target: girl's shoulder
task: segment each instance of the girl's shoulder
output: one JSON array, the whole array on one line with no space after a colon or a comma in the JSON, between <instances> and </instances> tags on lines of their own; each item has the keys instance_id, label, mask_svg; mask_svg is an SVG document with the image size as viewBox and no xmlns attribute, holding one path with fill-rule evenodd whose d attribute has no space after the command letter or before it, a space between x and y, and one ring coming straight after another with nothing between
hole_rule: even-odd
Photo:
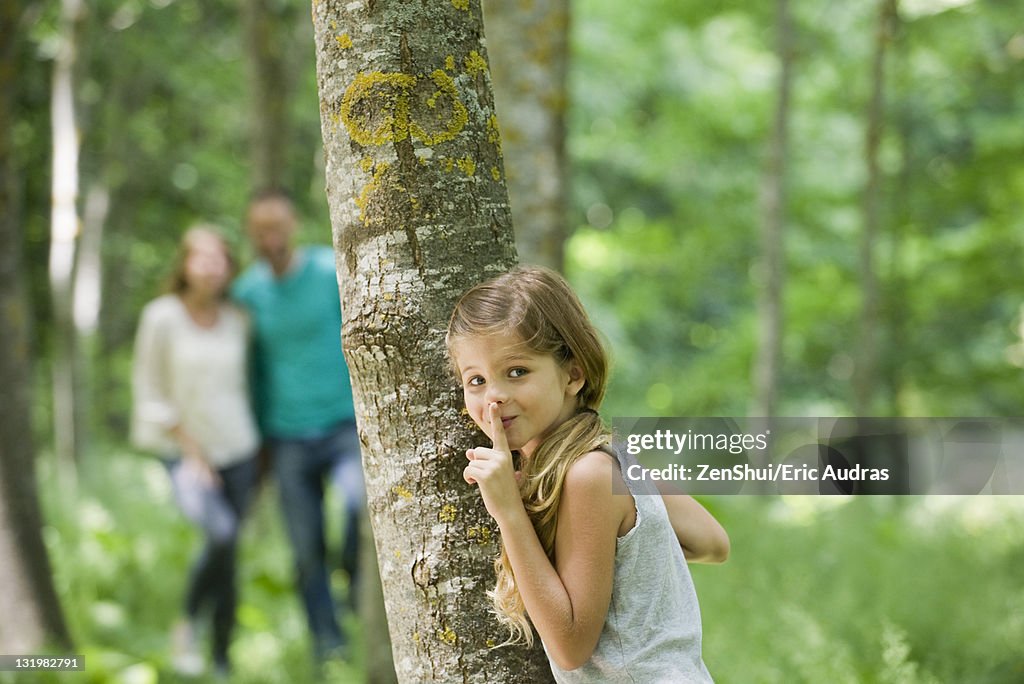
<instances>
[{"instance_id":1,"label":"girl's shoulder","mask_svg":"<svg viewBox=\"0 0 1024 684\"><path fill-rule=\"evenodd\" d=\"M618 471L617 461L613 455L601 450L594 450L584 454L578 458L568 467L566 482L575 481L583 483L598 479L606 481L611 474Z\"/></svg>"},{"instance_id":2,"label":"girl's shoulder","mask_svg":"<svg viewBox=\"0 0 1024 684\"><path fill-rule=\"evenodd\" d=\"M611 513L617 537L621 537L635 525L637 519L635 504L621 474L619 461L615 455L603 450L593 450L578 458L569 468L566 474L563 493L567 499L579 502L585 499L587 515L593 515L594 510L605 510Z\"/></svg>"}]
</instances>

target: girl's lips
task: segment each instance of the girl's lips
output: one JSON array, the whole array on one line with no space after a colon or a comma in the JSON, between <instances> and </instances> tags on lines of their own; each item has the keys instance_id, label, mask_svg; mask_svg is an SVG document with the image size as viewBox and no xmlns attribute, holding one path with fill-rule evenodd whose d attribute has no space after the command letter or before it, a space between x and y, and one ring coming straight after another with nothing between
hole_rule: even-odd
<instances>
[{"instance_id":1,"label":"girl's lips","mask_svg":"<svg viewBox=\"0 0 1024 684\"><path fill-rule=\"evenodd\" d=\"M514 415L513 417L504 417L501 419L503 427L504 428L508 428L508 427L515 419Z\"/></svg>"}]
</instances>

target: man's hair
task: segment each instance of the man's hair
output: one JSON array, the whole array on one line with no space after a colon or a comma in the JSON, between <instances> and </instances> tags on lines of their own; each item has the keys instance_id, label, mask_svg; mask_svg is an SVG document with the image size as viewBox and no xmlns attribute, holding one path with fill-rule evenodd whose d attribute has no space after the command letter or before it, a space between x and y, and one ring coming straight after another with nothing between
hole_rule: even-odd
<instances>
[{"instance_id":1,"label":"man's hair","mask_svg":"<svg viewBox=\"0 0 1024 684\"><path fill-rule=\"evenodd\" d=\"M290 194L287 190L278 186L268 186L254 192L250 197L248 205L251 206L258 203L269 200L280 200L292 205L294 204Z\"/></svg>"}]
</instances>

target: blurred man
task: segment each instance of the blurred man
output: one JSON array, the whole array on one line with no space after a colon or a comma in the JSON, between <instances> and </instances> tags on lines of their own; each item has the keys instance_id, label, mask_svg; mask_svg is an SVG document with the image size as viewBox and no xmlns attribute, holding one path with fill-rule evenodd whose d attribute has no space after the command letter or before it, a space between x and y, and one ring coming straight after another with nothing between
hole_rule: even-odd
<instances>
[{"instance_id":1,"label":"blurred man","mask_svg":"<svg viewBox=\"0 0 1024 684\"><path fill-rule=\"evenodd\" d=\"M341 309L333 250L325 246L297 248L294 243L298 222L290 197L275 191L257 195L249 206L246 218L248 236L260 258L239 277L231 291L252 315L254 335L254 389L257 414L276 477L286 527L295 558L298 587L304 604L318 660L342 654L346 641L335 614L326 562L323 505L326 479L333 477L344 491L345 525L342 566L349 576L349 599L354 598L358 564L359 518L366 504L350 381L340 345Z\"/></svg>"}]
</instances>

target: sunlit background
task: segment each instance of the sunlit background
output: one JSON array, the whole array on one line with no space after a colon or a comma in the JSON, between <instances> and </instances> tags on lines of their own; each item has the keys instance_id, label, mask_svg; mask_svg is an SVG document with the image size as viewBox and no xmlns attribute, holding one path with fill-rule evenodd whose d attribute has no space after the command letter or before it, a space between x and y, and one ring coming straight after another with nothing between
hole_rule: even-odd
<instances>
[{"instance_id":1,"label":"sunlit background","mask_svg":"<svg viewBox=\"0 0 1024 684\"><path fill-rule=\"evenodd\" d=\"M131 344L140 308L158 292L182 229L198 218L225 226L246 262L239 220L252 183L248 140L252 99L239 3L222 0L95 0L74 26L78 57L61 77L62 31L60 2L29 2L19 30L18 106L12 137L19 166L28 282L33 310L34 402L40 474L56 586L88 672L51 681L150 683L168 677L167 639L196 535L174 509L162 466L126 447ZM903 0L882 44L876 41L882 2L791 0L793 61L785 166L782 317L776 408L780 415L852 415L864 330L878 343L865 406L874 416L1022 415L1024 212L1024 5L1000 0ZM779 88L775 3L744 0L578 0L572 4L566 139L570 193L564 267L609 343L615 363L607 415L746 415L753 409L765 214L763 196ZM733 557L724 567L695 567L709 670L724 684L757 682L1010 683L1024 681L1024 505L1017 496L899 498L707 498L732 537ZM291 583L290 561L270 492L265 491L245 537L239 636L233 652L239 681L296 682L309 677L305 626ZM309 4L268 0L284 65L289 136L280 172L303 214L303 240L329 243ZM79 471L74 497L59 472L54 423L69 411L78 415ZM869 273L864 265L865 203L873 179L877 201ZM71 306L76 347L70 352L59 326L61 306ZM332 673L333 681L363 681L359 658ZM59 386L73 377L80 395L74 406L61 406ZM53 145L68 134L81 145L73 156L54 156ZM73 89L74 119L59 104L60 78ZM872 122L881 128L872 171L866 142ZM873 315L865 317L865 282L875 282ZM873 72L880 44L886 49L882 81ZM871 99L881 85L884 97L872 121ZM78 221L65 215L77 196Z\"/></svg>"}]
</instances>

